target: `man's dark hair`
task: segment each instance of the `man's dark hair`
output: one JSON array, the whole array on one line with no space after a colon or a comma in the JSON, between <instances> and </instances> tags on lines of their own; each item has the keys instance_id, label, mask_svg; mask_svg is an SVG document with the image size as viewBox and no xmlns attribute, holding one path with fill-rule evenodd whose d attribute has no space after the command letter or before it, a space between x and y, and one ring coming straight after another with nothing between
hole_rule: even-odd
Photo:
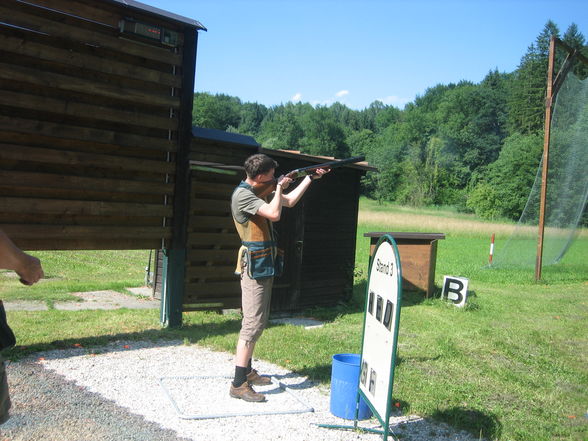
<instances>
[{"instance_id":1,"label":"man's dark hair","mask_svg":"<svg viewBox=\"0 0 588 441\"><path fill-rule=\"evenodd\" d=\"M273 169L275 169L278 167L278 163L274 160L264 154L254 154L245 160L244 166L246 173L249 178L253 178L260 174L266 173Z\"/></svg>"}]
</instances>

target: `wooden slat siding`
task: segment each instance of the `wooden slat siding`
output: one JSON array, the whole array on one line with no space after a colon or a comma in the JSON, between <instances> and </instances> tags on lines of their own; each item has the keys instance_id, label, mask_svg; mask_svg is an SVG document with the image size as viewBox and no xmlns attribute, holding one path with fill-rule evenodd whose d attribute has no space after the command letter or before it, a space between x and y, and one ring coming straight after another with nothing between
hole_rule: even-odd
<instances>
[{"instance_id":1,"label":"wooden slat siding","mask_svg":"<svg viewBox=\"0 0 588 441\"><path fill-rule=\"evenodd\" d=\"M236 146L232 144L211 141L198 138L193 138L191 146L190 160L202 161L219 163L229 165L233 165L242 166L245 160L251 155L257 152L257 148L248 146L245 148L240 145Z\"/></svg>"},{"instance_id":2,"label":"wooden slat siding","mask_svg":"<svg viewBox=\"0 0 588 441\"><path fill-rule=\"evenodd\" d=\"M27 31L0 26L0 34L4 35L1 50L7 54L16 54L52 63L58 63L112 75L125 76L160 86L181 87L181 79L169 73L147 68L141 65L135 65L113 60L105 62L103 54L93 55L100 50L86 46L76 45L75 52L70 48L53 47L63 45L63 42L51 36L28 33L25 38L19 35Z\"/></svg>"},{"instance_id":3,"label":"wooden slat siding","mask_svg":"<svg viewBox=\"0 0 588 441\"><path fill-rule=\"evenodd\" d=\"M57 10L74 15L85 17L90 17L95 21L107 24L111 26L116 26L120 17L120 13L117 9L106 3L102 5L98 8L94 7L86 1L68 0L63 1L49 0L27 0L31 3L41 6Z\"/></svg>"},{"instance_id":4,"label":"wooden slat siding","mask_svg":"<svg viewBox=\"0 0 588 441\"><path fill-rule=\"evenodd\" d=\"M85 141L72 139L51 137L37 133L22 133L6 130L0 130L0 143L20 145L35 147L47 147L70 151L76 151L88 153L109 154L132 157L142 157L146 159L161 160L167 156L167 150L158 150L146 149L139 146L134 147L101 143L93 141ZM175 151L176 146L170 142L167 142L171 152ZM1 116L0 121L4 121Z\"/></svg>"},{"instance_id":5,"label":"wooden slat siding","mask_svg":"<svg viewBox=\"0 0 588 441\"><path fill-rule=\"evenodd\" d=\"M122 225L126 226L147 227L162 226L162 220L161 216L145 216L127 215L122 214L115 216L97 216L62 213L56 214L44 213L42 217L38 214L24 213L0 213L0 224L39 225L71 225L108 226L118 226Z\"/></svg>"},{"instance_id":6,"label":"wooden slat siding","mask_svg":"<svg viewBox=\"0 0 588 441\"><path fill-rule=\"evenodd\" d=\"M100 191L112 193L123 193L144 194L160 196L166 194L170 195L173 194L173 185L160 182L139 181L91 178L80 176L69 176L58 174L21 172L19 171L6 171L0 170L0 185L17 182L21 182L25 183L27 187L53 189L88 191Z\"/></svg>"},{"instance_id":7,"label":"wooden slat siding","mask_svg":"<svg viewBox=\"0 0 588 441\"><path fill-rule=\"evenodd\" d=\"M172 65L182 66L182 56L174 53L168 48L163 48L121 38L118 27L85 20L58 12L11 0L4 0L0 10L0 16L5 17L4 21L10 24L48 34L73 40L85 42L89 44L116 50L121 52Z\"/></svg>"},{"instance_id":8,"label":"wooden slat siding","mask_svg":"<svg viewBox=\"0 0 588 441\"><path fill-rule=\"evenodd\" d=\"M34 239L24 239L15 241L18 247L24 250L83 250L137 250L154 249L161 246L161 239L146 239L128 238L113 240L106 238L98 241L94 239L90 239L68 240L67 238L53 239L48 240L36 238Z\"/></svg>"},{"instance_id":9,"label":"wooden slat siding","mask_svg":"<svg viewBox=\"0 0 588 441\"><path fill-rule=\"evenodd\" d=\"M180 105L180 100L176 97L153 94L147 89L141 90L136 90L104 84L100 84L74 77L61 74L42 71L27 67L17 66L6 63L0 63L0 79L11 81L18 81L42 87L51 87L66 91L85 93L90 93L102 97L135 104L156 105L177 109Z\"/></svg>"},{"instance_id":10,"label":"wooden slat siding","mask_svg":"<svg viewBox=\"0 0 588 441\"><path fill-rule=\"evenodd\" d=\"M190 229L194 226L198 226L201 228L224 228L229 229L234 228L234 224L232 218L227 216L209 216L203 215L199 216L195 215L190 217Z\"/></svg>"},{"instance_id":11,"label":"wooden slat siding","mask_svg":"<svg viewBox=\"0 0 588 441\"><path fill-rule=\"evenodd\" d=\"M16 161L50 163L74 167L78 166L83 167L100 167L98 168L121 170L127 172L146 172L163 174L168 173L172 173L174 169L172 164L162 161L156 161L133 158L115 157L108 155L103 155L64 151L62 150L57 151L50 149L4 144L0 144L0 160L7 161L11 160Z\"/></svg>"},{"instance_id":12,"label":"wooden slat siding","mask_svg":"<svg viewBox=\"0 0 588 441\"><path fill-rule=\"evenodd\" d=\"M89 18L94 21L100 22L113 27L118 27L120 18L120 13L119 9L116 5L108 4L100 4L99 8L95 7L83 0L27 0L37 5L54 9L76 16ZM155 18L151 15L142 13L142 11L133 11L134 18L151 24L155 22L163 24L168 28L176 30L178 24L166 21L164 16ZM183 34L179 34L179 44L183 43Z\"/></svg>"},{"instance_id":13,"label":"wooden slat siding","mask_svg":"<svg viewBox=\"0 0 588 441\"><path fill-rule=\"evenodd\" d=\"M53 214L57 215L61 214L87 216L119 216L123 215L132 216L159 216L168 218L172 216L172 206L131 203L104 202L102 201L83 201L48 199L20 198L4 197L0 199L0 211L7 213L22 213L37 214L41 216L45 214Z\"/></svg>"},{"instance_id":14,"label":"wooden slat siding","mask_svg":"<svg viewBox=\"0 0 588 441\"><path fill-rule=\"evenodd\" d=\"M195 299L205 302L211 302L215 295L227 297L235 297L234 292L240 293L240 281L236 277L235 280L231 282L223 282L215 283L211 282L197 283L186 283L186 291L188 294L185 299L190 303L194 303Z\"/></svg>"},{"instance_id":15,"label":"wooden slat siding","mask_svg":"<svg viewBox=\"0 0 588 441\"><path fill-rule=\"evenodd\" d=\"M187 253L187 262L191 263L200 262L213 262L217 264L235 265L236 261L236 254L237 250L233 249L229 250L203 249L189 249Z\"/></svg>"},{"instance_id":16,"label":"wooden slat siding","mask_svg":"<svg viewBox=\"0 0 588 441\"><path fill-rule=\"evenodd\" d=\"M229 275L235 278L238 276L234 275L235 265L215 265L213 266L191 266L187 268L186 272L186 276L189 280L201 278L220 278L227 279Z\"/></svg>"},{"instance_id":17,"label":"wooden slat siding","mask_svg":"<svg viewBox=\"0 0 588 441\"><path fill-rule=\"evenodd\" d=\"M236 186L232 184L214 183L199 182L197 183L193 181L191 184L191 191L193 195L205 196L211 198L215 197L222 198L226 199L227 195L230 195Z\"/></svg>"},{"instance_id":18,"label":"wooden slat siding","mask_svg":"<svg viewBox=\"0 0 588 441\"><path fill-rule=\"evenodd\" d=\"M189 159L191 160L208 162L224 164L228 163L234 165L242 166L244 162L247 157L244 157L243 160L236 164L234 164L232 159L229 163L230 155L220 149L223 147L209 145L206 150L199 152L191 151ZM244 177L244 172L241 173Z\"/></svg>"},{"instance_id":19,"label":"wooden slat siding","mask_svg":"<svg viewBox=\"0 0 588 441\"><path fill-rule=\"evenodd\" d=\"M233 249L238 249L240 245L240 240L238 234L220 233L203 233L197 231L193 232L189 232L188 242L188 246L193 247L207 246L230 247Z\"/></svg>"},{"instance_id":20,"label":"wooden slat siding","mask_svg":"<svg viewBox=\"0 0 588 441\"><path fill-rule=\"evenodd\" d=\"M24 185L17 186L0 183L0 196L7 196L21 198L34 198L49 199L72 200L90 200L108 202L117 202L121 203L130 202L142 204L161 205L164 196L159 195L103 192L88 190L66 189L61 189L38 187L31 187Z\"/></svg>"},{"instance_id":21,"label":"wooden slat siding","mask_svg":"<svg viewBox=\"0 0 588 441\"><path fill-rule=\"evenodd\" d=\"M303 261L301 285L301 295L299 299L299 308L334 305L349 298L352 292L355 252L357 213L357 204L359 188L359 178L355 170L339 169L326 176L309 192L306 204L304 257Z\"/></svg>"},{"instance_id":22,"label":"wooden slat siding","mask_svg":"<svg viewBox=\"0 0 588 441\"><path fill-rule=\"evenodd\" d=\"M172 142L164 138L158 139L112 131L103 130L78 126L38 120L9 117L0 115L0 131L4 130L33 135L38 134L43 136L101 143L108 145L118 145L162 151L174 151L178 148Z\"/></svg>"},{"instance_id":23,"label":"wooden slat siding","mask_svg":"<svg viewBox=\"0 0 588 441\"><path fill-rule=\"evenodd\" d=\"M132 112L114 109L111 107L92 105L79 102L68 101L9 91L0 91L0 105L24 109L37 112L55 113L79 119L80 115L85 115L85 120L121 124L138 126L137 131L144 130L144 126L160 129L169 130L176 130L178 126L178 119L156 117L136 112Z\"/></svg>"},{"instance_id":24,"label":"wooden slat siding","mask_svg":"<svg viewBox=\"0 0 588 441\"><path fill-rule=\"evenodd\" d=\"M230 213L230 207L228 199L224 200L200 199L193 199L191 208L190 213L193 214L205 212L210 213Z\"/></svg>"},{"instance_id":25,"label":"wooden slat siding","mask_svg":"<svg viewBox=\"0 0 588 441\"><path fill-rule=\"evenodd\" d=\"M183 302L185 310L207 309L204 305L210 303L219 304L223 308L241 307L241 295L239 278L234 275L236 252L241 243L233 224L230 209L230 199L232 192L241 179L240 175L229 175L193 169L191 184L191 213L188 230L188 251L186 273L186 294ZM233 165L232 159L228 164Z\"/></svg>"},{"instance_id":26,"label":"wooden slat siding","mask_svg":"<svg viewBox=\"0 0 588 441\"><path fill-rule=\"evenodd\" d=\"M130 237L138 239L157 239L162 237L171 238L171 230L161 227L144 227L96 226L74 226L52 225L30 225L25 228L21 225L4 224L0 224L0 227L7 235L16 240L25 239L33 239L39 237L46 239L62 239L75 240L84 239L89 236L95 236L99 235L113 240L124 239Z\"/></svg>"}]
</instances>

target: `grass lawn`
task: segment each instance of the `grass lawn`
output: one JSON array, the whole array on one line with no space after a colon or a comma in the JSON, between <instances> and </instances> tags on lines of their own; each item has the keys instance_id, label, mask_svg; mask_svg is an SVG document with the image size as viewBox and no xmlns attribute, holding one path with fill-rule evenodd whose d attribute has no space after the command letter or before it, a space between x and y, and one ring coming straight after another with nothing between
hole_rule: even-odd
<instances>
[{"instance_id":1,"label":"grass lawn","mask_svg":"<svg viewBox=\"0 0 588 441\"><path fill-rule=\"evenodd\" d=\"M360 348L369 241L362 234L369 231L425 231L446 233L446 239L439 242L437 261L436 282L439 287L444 274L470 278L470 296L467 308L459 309L438 298L428 299L417 293L404 293L393 398L405 412L440 420L484 438L494 440L586 440L588 431L588 258L588 239L583 232L560 264L544 268L542 283L534 283L532 269L490 269L486 268L490 235L495 231L498 241L506 239L514 225L483 222L473 217L440 210L414 210L362 200L357 245L355 296L347 303L333 308L310 310L307 314L326 321L325 327L306 330L290 325L271 326L255 348L257 356L326 383L330 382L331 356L336 353L359 352ZM5 354L14 359L39 350L81 344L88 349L112 340L175 338L220 350L233 351L240 323L239 316L200 312L185 313L183 328L175 330L160 329L158 311L124 310L113 311L9 311L9 320L19 339L19 346ZM70 291L113 289L142 285L149 252L130 252L38 253L51 279L32 288L21 287L6 274L0 274L0 299L26 298L66 299Z\"/></svg>"}]
</instances>

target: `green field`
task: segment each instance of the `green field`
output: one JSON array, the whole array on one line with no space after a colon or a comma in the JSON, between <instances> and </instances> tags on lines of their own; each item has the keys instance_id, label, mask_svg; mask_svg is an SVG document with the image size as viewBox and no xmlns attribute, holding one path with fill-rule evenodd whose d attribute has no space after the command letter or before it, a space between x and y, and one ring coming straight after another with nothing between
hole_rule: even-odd
<instances>
[{"instance_id":1,"label":"green field","mask_svg":"<svg viewBox=\"0 0 588 441\"><path fill-rule=\"evenodd\" d=\"M353 299L334 308L310 310L306 314L326 321L325 327L308 330L289 325L271 326L257 345L256 356L309 376L327 384L330 380L331 356L336 353L359 352L360 346L369 243L363 234L369 231L425 231L446 233L446 239L439 242L435 283L439 286L444 275L469 277L470 298L466 308L459 309L438 298L424 299L421 294L405 293L401 315L398 354L393 398L404 412L442 421L488 440L586 440L588 431L588 261L588 237L583 232L561 263L544 268L542 282L534 282L534 269L487 269L490 234L495 231L498 243L507 238L514 225L484 222L471 216L440 210L416 210L362 200L357 243L356 279ZM157 311L123 310L113 311L71 311L9 312L9 320L19 339L19 346L5 354L14 359L43 349L68 347L79 342L88 349L114 339L142 339L181 338L186 344L197 343L217 350L234 351L240 316L198 312L185 314L182 330L161 330ZM142 285L149 252L53 252L33 253L42 258L49 280L30 288L21 287L9 273L0 274L0 297L6 299L47 299L51 301L67 299L72 291L125 288Z\"/></svg>"}]
</instances>

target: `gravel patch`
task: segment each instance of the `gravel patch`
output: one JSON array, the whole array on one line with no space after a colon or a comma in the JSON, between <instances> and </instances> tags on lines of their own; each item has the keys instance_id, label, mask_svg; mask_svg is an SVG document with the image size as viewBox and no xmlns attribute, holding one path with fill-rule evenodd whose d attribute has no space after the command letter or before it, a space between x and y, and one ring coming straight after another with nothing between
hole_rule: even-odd
<instances>
[{"instance_id":1,"label":"gravel patch","mask_svg":"<svg viewBox=\"0 0 588 441\"><path fill-rule=\"evenodd\" d=\"M153 440L221 440L231 439L248 441L299 440L382 440L381 435L320 428L316 424L352 425L353 421L343 420L332 415L329 410L329 390L278 366L259 360L254 361L254 365L261 373L271 375L290 388L299 400L294 399L285 391L274 386L268 386L266 403L248 403L228 397L230 377L233 373L233 354L212 351L196 345L184 345L181 341L147 342L120 342L99 348L74 348L37 354L35 358L11 364L7 370L14 398L13 418L0 429L9 440ZM414 416L395 414L391 419L391 429L404 440L445 440L473 441L478 439L464 432ZM203 415L298 409L305 409L300 400L313 408L314 412L271 415L241 416L207 419L182 419L160 383L161 377L183 415ZM379 424L376 418L359 422L360 427L377 428ZM41 432L42 426L57 427L51 432ZM61 430L68 435L57 435ZM38 439L29 434L38 434Z\"/></svg>"}]
</instances>

